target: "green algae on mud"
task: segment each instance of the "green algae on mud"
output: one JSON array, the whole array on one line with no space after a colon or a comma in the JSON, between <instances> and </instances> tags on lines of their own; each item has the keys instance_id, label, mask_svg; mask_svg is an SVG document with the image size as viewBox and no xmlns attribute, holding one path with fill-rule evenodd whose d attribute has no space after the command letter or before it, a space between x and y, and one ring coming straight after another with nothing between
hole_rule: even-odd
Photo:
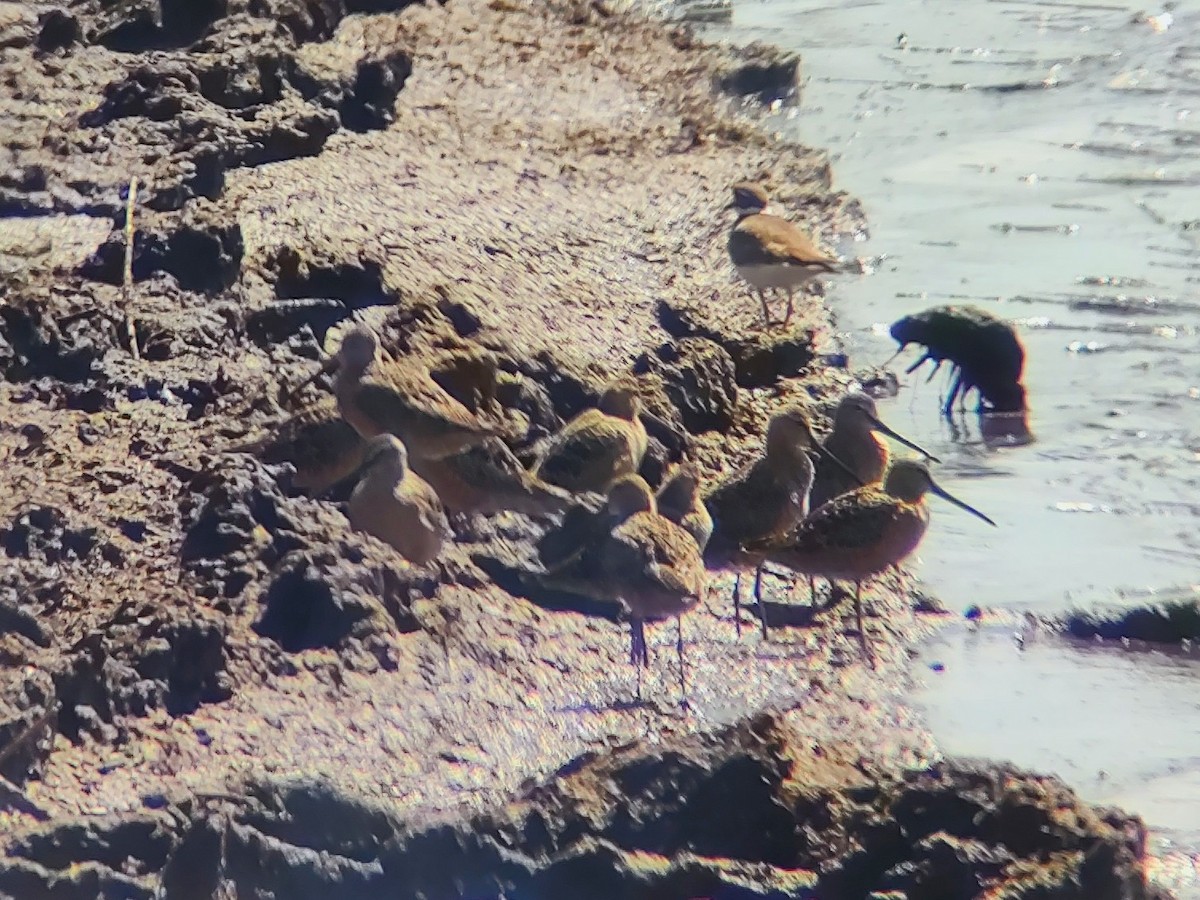
<instances>
[{"instance_id":1,"label":"green algae on mud","mask_svg":"<svg viewBox=\"0 0 1200 900\"><path fill-rule=\"evenodd\" d=\"M767 178L779 203L825 233L859 231L862 211L832 185L825 156L763 136L712 92L764 49L746 57L596 4L522 6L502 0L417 4L308 4L290 0L203 5L199 20L176 3L3 5L2 68L22 100L1 111L17 166L0 187L35 245L48 218L83 215L112 225L110 237L71 223L70 237L6 269L0 328L6 493L2 494L0 762L16 793L3 803L0 889L21 896L219 896L221 892L352 896L400 886L427 857L392 854L401 832L491 852L490 823L521 809L517 884L609 867L618 891L731 886L803 896L828 868L859 892L943 877L1005 879L1008 865L1050 880L1049 896L1069 897L1071 879L1090 879L1138 897L1137 819L1097 816L1056 787L1022 813L1038 826L1065 804L1079 820L1044 846L1001 849L965 822L935 814L906 836L887 798L926 777L932 750L896 701L912 638L926 627L909 612L903 582L890 576L873 593L879 672L866 670L836 613L809 617L765 646L735 641L721 582L685 624L694 714L682 716L672 697L673 673L659 662L647 679L648 705L632 708L620 630L579 608L548 612L492 583L473 560L484 551L519 565L540 531L519 515L485 520L426 570L404 565L380 544L348 530L338 506L287 491L286 471L218 451L280 416L281 397L315 368L328 332L352 316L373 318L392 351L426 360L443 351L488 349L508 378L501 401L531 422L530 443L579 411L613 374L645 368L648 401L683 425L683 441L653 448L651 481L685 451L711 478L755 453L769 412L792 399L832 401L849 377L821 361L836 348L827 310L805 301L790 330L767 334L725 260L726 186L745 177ZM130 297L119 286L121 190L133 174L153 184L139 216ZM627 782L598 807L565 795L598 770ZM152 353L132 361L118 326L128 310ZM356 811L350 834L329 836L328 795ZM944 800L986 812L953 768ZM296 771L311 776L318 788L254 788ZM999 779L1036 792L1036 777L981 774L991 793ZM785 726L745 718L764 706L788 709ZM702 817L681 816L678 798L698 795ZM793 601L787 579L769 588L772 602ZM772 753L744 749L765 728ZM289 800L263 811L258 798L275 791ZM829 787L820 803L803 802L813 785Z\"/></svg>"}]
</instances>

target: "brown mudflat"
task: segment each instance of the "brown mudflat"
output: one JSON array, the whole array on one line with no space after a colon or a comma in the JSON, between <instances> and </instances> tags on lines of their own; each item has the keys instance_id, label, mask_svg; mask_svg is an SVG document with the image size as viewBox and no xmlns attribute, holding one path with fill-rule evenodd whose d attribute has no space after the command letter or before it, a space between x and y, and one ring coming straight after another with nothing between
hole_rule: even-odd
<instances>
[{"instance_id":1,"label":"brown mudflat","mask_svg":"<svg viewBox=\"0 0 1200 900\"><path fill-rule=\"evenodd\" d=\"M688 454L709 480L748 461L771 411L791 397L840 390L844 375L807 367L832 345L825 311L807 303L785 331L763 335L753 305L718 301L739 290L725 254L724 186L759 172L812 190L822 235L859 225L848 197L830 192L824 155L762 139L712 95L713 74L734 72L739 61L680 32L625 19L602 4L525 6L468 0L443 7L374 3L372 15L344 15L345 3L196 4L193 15L156 15L157 5L0 4L6 97L0 127L10 142L0 193L5 210L0 321L0 664L0 894L75 896L251 896L340 879L380 893L440 893L464 869L481 873L472 895L577 885L575 896L620 896L629 878L670 894L693 858L645 835L580 834L556 853L521 844L534 869L515 876L503 861L478 858L409 883L408 826L446 815L457 829L512 834L500 820L541 822L524 784L549 781L545 802L576 784L553 774L587 753L579 777L610 771L621 796L593 795L605 810L631 804L667 822L676 815L646 784L673 782L701 815L682 844L706 860L706 886L813 882L819 894L844 888L862 819L823 819L822 852L800 855L794 838L827 812L894 797L971 796L1001 823L1071 807L1079 818L1013 862L1063 892L1081 870L1103 891L1122 878L1137 883L1136 819L1100 820L1061 786L1014 774L998 796L957 771L906 787L904 768L933 758L926 735L895 711L910 640L923 630L891 582L877 593L876 674L859 666L834 617L778 632L776 657L759 660L733 641L726 610L703 604L687 617L689 716L667 703L628 709L631 682L621 630L577 611L550 612L497 586L474 561L486 551L521 563L541 531L522 517L499 518L493 545L449 543L431 568L411 567L385 545L352 532L334 500L294 496L252 457L217 452L280 417L276 399L314 370L325 333L354 312L377 323L388 347L416 354L476 343L508 361L505 403L532 422L530 441L555 431L641 356L688 337L711 339L733 362L740 391L718 430L685 436ZM865 869L919 871L946 858L974 878L998 828L965 831L948 850L936 830L962 824L950 802ZM769 836L709 815L703 796L742 796L755 822L788 810ZM132 288L122 291L124 190L139 178ZM682 748L678 763L634 745L648 734ZM668 467L679 453L651 440L643 466ZM795 708L772 720L746 718L783 697ZM136 360L125 342L127 315L142 353Z\"/></svg>"}]
</instances>

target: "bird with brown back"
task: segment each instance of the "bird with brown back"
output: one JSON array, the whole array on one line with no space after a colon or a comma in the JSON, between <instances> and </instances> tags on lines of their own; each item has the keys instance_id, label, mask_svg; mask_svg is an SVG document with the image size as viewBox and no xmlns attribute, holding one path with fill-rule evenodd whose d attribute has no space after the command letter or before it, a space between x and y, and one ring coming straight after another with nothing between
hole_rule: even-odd
<instances>
[{"instance_id":1,"label":"bird with brown back","mask_svg":"<svg viewBox=\"0 0 1200 900\"><path fill-rule=\"evenodd\" d=\"M544 482L574 492L586 491L605 492L618 478L637 472L648 446L647 432L640 419L641 403L636 385L627 379L610 385L601 395L597 406L580 413L549 439L533 466L532 474Z\"/></svg>"},{"instance_id":2,"label":"bird with brown back","mask_svg":"<svg viewBox=\"0 0 1200 900\"><path fill-rule=\"evenodd\" d=\"M769 195L761 185L746 182L733 185L733 206L738 217L729 234L728 252L737 274L756 291L760 300L766 325L772 324L765 291L784 290L787 297L786 313L782 324L787 325L793 316L795 291L809 281L821 275L841 271L841 264L837 259L820 251L809 237L788 220L768 212Z\"/></svg>"},{"instance_id":3,"label":"bird with brown back","mask_svg":"<svg viewBox=\"0 0 1200 900\"><path fill-rule=\"evenodd\" d=\"M838 497L814 511L785 535L749 543L746 549L778 565L807 575L855 582L855 610L860 639L865 652L870 656L869 644L862 618L862 584L905 559L916 549L926 532L930 515L925 500L927 493L934 493L994 526L990 518L947 492L934 481L925 462L903 458L893 463L883 484L868 485Z\"/></svg>"},{"instance_id":4,"label":"bird with brown back","mask_svg":"<svg viewBox=\"0 0 1200 900\"><path fill-rule=\"evenodd\" d=\"M397 437L383 433L369 441L357 484L351 494L347 507L347 518L354 529L368 533L390 546L415 565L426 565L438 556L445 541L451 537L451 530L442 504L433 488L409 469L406 448Z\"/></svg>"}]
</instances>

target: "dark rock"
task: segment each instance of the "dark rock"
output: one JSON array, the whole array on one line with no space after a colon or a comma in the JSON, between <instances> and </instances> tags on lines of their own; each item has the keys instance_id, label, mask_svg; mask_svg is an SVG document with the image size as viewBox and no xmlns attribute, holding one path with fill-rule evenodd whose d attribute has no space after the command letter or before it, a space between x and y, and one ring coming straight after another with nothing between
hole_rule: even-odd
<instances>
[{"instance_id":1,"label":"dark rock","mask_svg":"<svg viewBox=\"0 0 1200 900\"><path fill-rule=\"evenodd\" d=\"M184 48L197 41L219 19L226 14L226 0L127 0L118 5L102 4L95 5L87 37L88 43L98 43L112 50L129 53L155 49Z\"/></svg>"},{"instance_id":2,"label":"dark rock","mask_svg":"<svg viewBox=\"0 0 1200 900\"><path fill-rule=\"evenodd\" d=\"M209 900L217 895L220 879L224 824L205 817L193 822L169 857L162 874L162 885L164 900Z\"/></svg>"},{"instance_id":3,"label":"dark rock","mask_svg":"<svg viewBox=\"0 0 1200 900\"><path fill-rule=\"evenodd\" d=\"M20 679L9 680L0 701L0 777L20 786L31 778L39 776L52 748L59 702L52 679L44 672L34 671Z\"/></svg>"},{"instance_id":4,"label":"dark rock","mask_svg":"<svg viewBox=\"0 0 1200 900\"><path fill-rule=\"evenodd\" d=\"M1077 638L1131 639L1157 643L1178 643L1184 640L1200 640L1200 603L1193 599L1187 598L1126 610L1075 612L1067 616L1064 626L1066 633Z\"/></svg>"},{"instance_id":5,"label":"dark rock","mask_svg":"<svg viewBox=\"0 0 1200 900\"><path fill-rule=\"evenodd\" d=\"M805 326L800 316L791 327L776 326L742 333L727 328L714 312L705 307L675 305L660 301L657 310L659 321L663 328L677 339L700 337L719 344L734 362L737 384L746 388L770 386L782 378L798 375L811 365L815 357L814 347L815 335L811 328Z\"/></svg>"},{"instance_id":6,"label":"dark rock","mask_svg":"<svg viewBox=\"0 0 1200 900\"><path fill-rule=\"evenodd\" d=\"M235 223L222 226L184 225L167 234L138 231L135 235L132 273L134 281L142 281L159 272L169 273L183 290L204 293L215 293L228 289L240 274L243 246L240 227ZM122 283L126 244L123 230L115 230L80 269L80 274L85 277L117 285Z\"/></svg>"},{"instance_id":7,"label":"dark rock","mask_svg":"<svg viewBox=\"0 0 1200 900\"><path fill-rule=\"evenodd\" d=\"M52 9L39 15L36 43L38 50L44 53L52 53L69 49L81 40L82 34L78 19L62 9Z\"/></svg>"},{"instance_id":8,"label":"dark rock","mask_svg":"<svg viewBox=\"0 0 1200 900\"><path fill-rule=\"evenodd\" d=\"M738 60L733 67L717 76L717 84L721 90L739 97L753 96L766 106L780 99L799 103L801 67L800 56L773 46L755 42L737 50Z\"/></svg>"},{"instance_id":9,"label":"dark rock","mask_svg":"<svg viewBox=\"0 0 1200 900\"><path fill-rule=\"evenodd\" d=\"M93 528L70 528L62 511L52 507L36 507L22 514L6 529L0 530L0 541L8 556L31 559L52 563L85 559L96 544L97 530Z\"/></svg>"},{"instance_id":10,"label":"dark rock","mask_svg":"<svg viewBox=\"0 0 1200 900\"><path fill-rule=\"evenodd\" d=\"M351 310L343 301L332 298L305 298L293 300L281 300L248 314L246 321L247 335L257 344L264 347L282 343L305 330L319 343L323 343L328 330L351 315Z\"/></svg>"},{"instance_id":11,"label":"dark rock","mask_svg":"<svg viewBox=\"0 0 1200 900\"><path fill-rule=\"evenodd\" d=\"M370 632L370 620L383 614L379 602L372 597L343 588L346 578L337 574L338 562L328 558L315 559L307 553L297 552L284 559L265 594L263 615L255 627L260 634L273 638L289 653L308 649L337 646L348 636Z\"/></svg>"},{"instance_id":12,"label":"dark rock","mask_svg":"<svg viewBox=\"0 0 1200 900\"><path fill-rule=\"evenodd\" d=\"M692 434L715 430L723 431L731 425L737 400L737 377L735 363L727 351L716 342L702 337L690 337L661 346L654 355L645 354L638 361L634 371L654 373L662 379L665 393L680 415L682 423Z\"/></svg>"},{"instance_id":13,"label":"dark rock","mask_svg":"<svg viewBox=\"0 0 1200 900\"><path fill-rule=\"evenodd\" d=\"M110 335L85 328L80 329L61 326L46 301L24 297L10 293L0 305L0 368L9 381L21 381L49 377L67 383L77 384L89 381L98 374L98 364L112 343Z\"/></svg>"}]
</instances>

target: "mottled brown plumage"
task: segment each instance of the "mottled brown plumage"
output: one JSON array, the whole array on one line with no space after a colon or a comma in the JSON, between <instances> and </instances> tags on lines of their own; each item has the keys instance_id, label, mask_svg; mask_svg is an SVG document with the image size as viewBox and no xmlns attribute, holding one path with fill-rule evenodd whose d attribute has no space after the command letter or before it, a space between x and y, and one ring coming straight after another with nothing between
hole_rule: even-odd
<instances>
[{"instance_id":1,"label":"mottled brown plumage","mask_svg":"<svg viewBox=\"0 0 1200 900\"><path fill-rule=\"evenodd\" d=\"M786 219L766 213L769 197L761 186L748 183L733 186L734 204L738 212L738 218L730 233L728 247L730 258L739 276L757 292L763 309L765 324L772 324L765 290L782 289L787 293L787 309L784 324L790 321L793 311L795 290L819 274L837 272L840 267L838 260L820 251L808 236Z\"/></svg>"},{"instance_id":2,"label":"mottled brown plumage","mask_svg":"<svg viewBox=\"0 0 1200 900\"><path fill-rule=\"evenodd\" d=\"M291 464L295 470L294 485L312 495L320 494L352 473L362 463L367 443L339 414L336 402L331 398L324 398L301 409L272 427L266 434L224 451L252 453L267 464Z\"/></svg>"},{"instance_id":3,"label":"mottled brown plumage","mask_svg":"<svg viewBox=\"0 0 1200 900\"><path fill-rule=\"evenodd\" d=\"M572 497L566 490L546 484L527 471L506 444L497 437L453 455L437 459L412 459L412 469L434 487L448 511L459 513L490 514L507 510L533 515L561 513L573 505Z\"/></svg>"},{"instance_id":4,"label":"mottled brown plumage","mask_svg":"<svg viewBox=\"0 0 1200 900\"><path fill-rule=\"evenodd\" d=\"M903 560L915 550L926 531L930 519L924 497L930 491L991 524L996 524L973 508L948 494L934 482L925 463L917 460L898 460L892 466L882 487L877 484L864 487L835 498L814 511L785 536L753 542L746 548L751 552L763 554L767 560L801 573L836 580L850 580L856 583L856 616L863 647L867 649L867 637L862 623L861 596L862 583Z\"/></svg>"},{"instance_id":5,"label":"mottled brown plumage","mask_svg":"<svg viewBox=\"0 0 1200 900\"><path fill-rule=\"evenodd\" d=\"M347 516L353 528L368 533L389 545L414 564L424 565L436 558L451 532L442 504L433 488L408 468L406 449L402 442L391 434L374 437L369 443L359 481L352 493L347 506Z\"/></svg>"},{"instance_id":6,"label":"mottled brown plumage","mask_svg":"<svg viewBox=\"0 0 1200 900\"><path fill-rule=\"evenodd\" d=\"M704 554L705 563L712 569L735 571L734 620L740 635L740 578L743 571L755 570L755 596L759 606L764 635L768 632L761 597L761 555L747 550L747 545L786 533L803 518L814 469L806 451L818 445L806 413L801 407L792 407L773 416L768 425L763 452L758 458L721 481L704 496L704 502L714 522L714 528Z\"/></svg>"},{"instance_id":7,"label":"mottled brown plumage","mask_svg":"<svg viewBox=\"0 0 1200 900\"><path fill-rule=\"evenodd\" d=\"M695 540L679 526L658 514L650 487L639 477L631 476L618 482L608 496L607 511L616 524L606 536L589 545L554 573L551 583L568 585L570 589L599 599L619 601L627 610L631 620L630 661L638 667L640 692L640 669L650 661L644 635L644 623L680 616L699 602L704 587L705 571ZM678 645L681 685L684 677L681 635Z\"/></svg>"},{"instance_id":8,"label":"mottled brown plumage","mask_svg":"<svg viewBox=\"0 0 1200 900\"><path fill-rule=\"evenodd\" d=\"M809 451L823 453L813 433L806 411L800 407L792 407L773 416L768 425L761 456L721 482L703 498L714 523L714 531L703 556L709 568L735 571L734 598L735 624L740 635L740 579L743 572L753 569L755 573L754 595L758 604L764 639L768 632L761 589L763 555L747 548L757 543L784 535L805 517L814 470Z\"/></svg>"},{"instance_id":9,"label":"mottled brown plumage","mask_svg":"<svg viewBox=\"0 0 1200 900\"><path fill-rule=\"evenodd\" d=\"M864 486L876 484L882 480L890 459L889 447L876 433L881 432L935 461L935 457L893 430L879 419L874 399L865 393L856 391L846 395L839 404L834 416L833 430L822 446L846 466L833 465L828 456L818 459L808 508L814 510L836 497ZM815 607L817 594L815 576L809 576L810 600Z\"/></svg>"},{"instance_id":10,"label":"mottled brown plumage","mask_svg":"<svg viewBox=\"0 0 1200 900\"><path fill-rule=\"evenodd\" d=\"M681 464L670 472L656 494L656 505L660 515L679 525L693 537L702 553L713 533L713 520L700 495L699 474L693 465Z\"/></svg>"},{"instance_id":11,"label":"mottled brown plumage","mask_svg":"<svg viewBox=\"0 0 1200 900\"><path fill-rule=\"evenodd\" d=\"M378 344L375 334L365 328L356 328L345 335L336 360L337 372L335 393L342 416L363 436L369 438L382 433L392 433L402 440L413 457L440 458L505 433L505 427L496 421L474 414L433 380L426 369L410 361L381 361L374 365Z\"/></svg>"},{"instance_id":12,"label":"mottled brown plumage","mask_svg":"<svg viewBox=\"0 0 1200 900\"><path fill-rule=\"evenodd\" d=\"M585 410L569 422L549 440L533 467L533 474L545 482L574 492L583 491L605 492L618 478L638 471L649 443L646 431L639 417L640 403L636 386L626 383L617 383L604 390L597 408Z\"/></svg>"},{"instance_id":13,"label":"mottled brown plumage","mask_svg":"<svg viewBox=\"0 0 1200 900\"><path fill-rule=\"evenodd\" d=\"M887 445L876 434L883 433L930 459L937 460L925 450L893 430L879 419L875 402L868 394L853 391L842 399L834 415L833 430L823 444L824 448L844 464L857 478L853 478L846 470L831 463L827 457L818 460L808 508L815 510L828 501L849 491L881 481L887 468L890 456Z\"/></svg>"}]
</instances>

